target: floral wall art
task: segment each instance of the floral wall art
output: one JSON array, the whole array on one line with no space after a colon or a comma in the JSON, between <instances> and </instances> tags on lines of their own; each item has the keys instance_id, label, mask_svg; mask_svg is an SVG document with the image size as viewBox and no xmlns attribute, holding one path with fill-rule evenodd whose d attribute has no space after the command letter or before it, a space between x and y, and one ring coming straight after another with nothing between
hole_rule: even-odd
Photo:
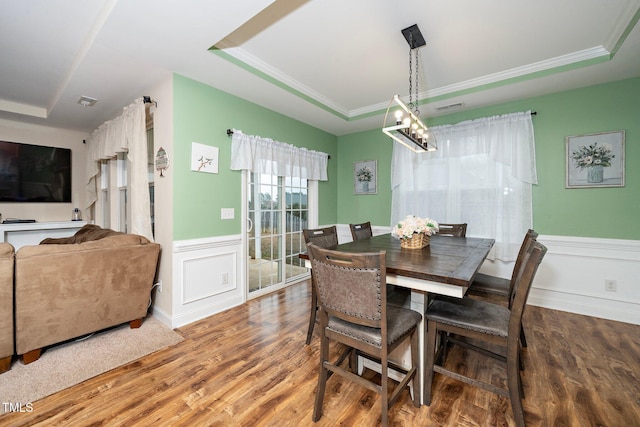
<instances>
[{"instance_id":1,"label":"floral wall art","mask_svg":"<svg viewBox=\"0 0 640 427\"><path fill-rule=\"evenodd\" d=\"M566 141L566 188L620 187L624 187L624 152L625 132L623 131L607 132L574 136L567 136Z\"/></svg>"},{"instance_id":2,"label":"floral wall art","mask_svg":"<svg viewBox=\"0 0 640 427\"><path fill-rule=\"evenodd\" d=\"M369 161L362 161L354 162L354 194L377 194L377 160L371 160Z\"/></svg>"}]
</instances>

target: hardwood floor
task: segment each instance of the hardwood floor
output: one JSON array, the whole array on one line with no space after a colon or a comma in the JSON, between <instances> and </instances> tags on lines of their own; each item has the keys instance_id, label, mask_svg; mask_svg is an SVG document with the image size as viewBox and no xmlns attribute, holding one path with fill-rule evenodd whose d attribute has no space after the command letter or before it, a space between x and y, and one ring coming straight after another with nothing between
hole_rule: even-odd
<instances>
[{"instance_id":1,"label":"hardwood floor","mask_svg":"<svg viewBox=\"0 0 640 427\"><path fill-rule=\"evenodd\" d=\"M5 426L292 426L372 426L380 424L380 401L377 395L336 376L329 379L322 419L315 425L311 420L316 386L319 343L316 335L310 346L305 346L310 290L309 282L305 282L178 329L185 338L183 342L32 403L33 412L0 414L0 425ZM640 326L593 318L530 306L526 309L524 322L529 347L524 350L524 407L529 426L640 426ZM406 391L390 412L390 424L400 426L511 426L513 422L509 400L436 374L432 405L414 408ZM454 349L452 365L499 385L505 383L505 372L492 361L465 350Z\"/></svg>"}]
</instances>

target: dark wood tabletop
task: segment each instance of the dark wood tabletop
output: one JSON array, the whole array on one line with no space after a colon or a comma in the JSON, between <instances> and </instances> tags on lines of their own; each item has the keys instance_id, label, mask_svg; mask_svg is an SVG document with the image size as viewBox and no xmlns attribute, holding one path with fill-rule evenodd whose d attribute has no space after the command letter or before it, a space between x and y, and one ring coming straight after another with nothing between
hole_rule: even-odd
<instances>
[{"instance_id":1,"label":"dark wood tabletop","mask_svg":"<svg viewBox=\"0 0 640 427\"><path fill-rule=\"evenodd\" d=\"M421 249L408 249L400 247L400 241L389 234L384 234L361 240L338 245L335 250L350 252L376 252L382 250L386 250L386 262L387 274L391 274L464 287L468 287L470 283L487 256L494 243L494 239L478 238L464 238L434 235L430 238L430 245ZM309 259L307 253L298 255L303 259Z\"/></svg>"}]
</instances>

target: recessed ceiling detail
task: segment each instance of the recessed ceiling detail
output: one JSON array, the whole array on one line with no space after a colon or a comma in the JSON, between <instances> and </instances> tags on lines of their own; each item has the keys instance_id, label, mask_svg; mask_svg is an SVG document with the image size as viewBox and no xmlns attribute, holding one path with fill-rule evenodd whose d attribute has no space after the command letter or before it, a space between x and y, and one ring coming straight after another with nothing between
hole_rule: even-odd
<instances>
[{"instance_id":1,"label":"recessed ceiling detail","mask_svg":"<svg viewBox=\"0 0 640 427\"><path fill-rule=\"evenodd\" d=\"M0 41L0 56L12 59L0 65L0 118L91 132L134 100L167 83L174 73L210 86L338 136L380 127L391 94L406 93L406 40L399 30L415 23L428 34L428 43L421 48L419 108L426 118L448 113L434 108L465 99L458 111L640 76L640 0L542 0L522 3L508 0L448 2L412 0L407 8L385 0L290 0L236 0L222 3L191 0L176 2L102 0L54 2L39 1L37 9L23 0L5 0L0 18ZM78 115L78 96L89 92L99 105ZM154 24L140 26L137 15ZM71 30L65 17L73 17L75 25Z\"/></svg>"}]
</instances>

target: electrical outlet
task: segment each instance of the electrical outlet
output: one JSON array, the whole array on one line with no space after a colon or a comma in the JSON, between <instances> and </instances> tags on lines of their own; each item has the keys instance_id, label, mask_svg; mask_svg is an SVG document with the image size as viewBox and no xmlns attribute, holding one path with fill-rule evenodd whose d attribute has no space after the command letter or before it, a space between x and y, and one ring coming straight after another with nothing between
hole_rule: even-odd
<instances>
[{"instance_id":1,"label":"electrical outlet","mask_svg":"<svg viewBox=\"0 0 640 427\"><path fill-rule=\"evenodd\" d=\"M158 282L156 283L158 291L158 293L162 293L162 280L158 280Z\"/></svg>"},{"instance_id":2,"label":"electrical outlet","mask_svg":"<svg viewBox=\"0 0 640 427\"><path fill-rule=\"evenodd\" d=\"M222 274L221 279L222 284L228 284L228 272L227 274L226 272Z\"/></svg>"},{"instance_id":3,"label":"electrical outlet","mask_svg":"<svg viewBox=\"0 0 640 427\"><path fill-rule=\"evenodd\" d=\"M615 280L608 279L606 280L605 281L605 290L611 292L617 292L617 281Z\"/></svg>"}]
</instances>

